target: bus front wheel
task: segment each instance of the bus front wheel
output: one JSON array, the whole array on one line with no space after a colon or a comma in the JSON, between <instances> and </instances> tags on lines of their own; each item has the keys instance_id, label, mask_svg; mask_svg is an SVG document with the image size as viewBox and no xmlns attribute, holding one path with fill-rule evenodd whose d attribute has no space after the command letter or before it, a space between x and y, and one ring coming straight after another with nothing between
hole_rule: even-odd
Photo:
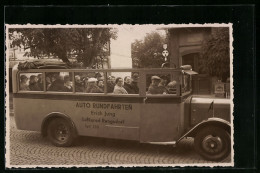
<instances>
[{"instance_id":1,"label":"bus front wheel","mask_svg":"<svg viewBox=\"0 0 260 173\"><path fill-rule=\"evenodd\" d=\"M215 161L220 161L227 157L230 153L231 149L231 139L229 133L224 130L224 129L217 127L207 127L202 129L196 134L194 142L194 147L197 152L204 158L208 160Z\"/></svg>"},{"instance_id":2,"label":"bus front wheel","mask_svg":"<svg viewBox=\"0 0 260 173\"><path fill-rule=\"evenodd\" d=\"M67 147L72 145L74 138L75 135L73 134L74 132L73 128L70 122L62 118L56 118L52 120L51 120L48 126L47 132L48 136L48 138L52 143L54 145L60 147Z\"/></svg>"}]
</instances>

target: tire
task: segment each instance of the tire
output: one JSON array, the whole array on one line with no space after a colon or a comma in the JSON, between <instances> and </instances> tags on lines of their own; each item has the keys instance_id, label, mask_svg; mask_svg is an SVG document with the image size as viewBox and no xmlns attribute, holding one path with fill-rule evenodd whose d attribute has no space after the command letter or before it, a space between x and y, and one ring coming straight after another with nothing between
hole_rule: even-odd
<instances>
[{"instance_id":1,"label":"tire","mask_svg":"<svg viewBox=\"0 0 260 173\"><path fill-rule=\"evenodd\" d=\"M71 146L75 138L75 131L71 123L63 118L56 118L52 120L48 126L47 132L48 138L51 142L54 145L60 147L67 147Z\"/></svg>"},{"instance_id":2,"label":"tire","mask_svg":"<svg viewBox=\"0 0 260 173\"><path fill-rule=\"evenodd\" d=\"M230 153L231 149L231 139L229 133L224 130L224 129L217 127L207 127L202 129L196 134L194 142L194 147L196 152L204 158L208 160L215 161L220 161L227 157Z\"/></svg>"}]
</instances>

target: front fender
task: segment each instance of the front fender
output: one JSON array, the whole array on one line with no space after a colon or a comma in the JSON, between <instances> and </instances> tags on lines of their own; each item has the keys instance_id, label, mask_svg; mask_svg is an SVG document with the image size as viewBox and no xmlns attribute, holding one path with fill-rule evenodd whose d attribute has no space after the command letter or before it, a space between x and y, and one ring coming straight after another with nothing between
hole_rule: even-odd
<instances>
[{"instance_id":1,"label":"front fender","mask_svg":"<svg viewBox=\"0 0 260 173\"><path fill-rule=\"evenodd\" d=\"M225 130L230 134L231 132L231 124L227 121L223 119L215 117L211 117L213 118L208 118L208 119L201 122L196 125L187 132L179 139L178 139L177 143L178 142L185 137L195 137L196 133L206 127L211 126L219 127L224 129Z\"/></svg>"}]
</instances>

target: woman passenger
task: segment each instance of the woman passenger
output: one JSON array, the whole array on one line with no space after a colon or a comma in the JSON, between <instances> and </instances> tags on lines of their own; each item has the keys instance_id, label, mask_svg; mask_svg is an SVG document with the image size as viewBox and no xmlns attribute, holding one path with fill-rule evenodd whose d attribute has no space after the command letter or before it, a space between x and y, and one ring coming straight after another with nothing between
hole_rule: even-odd
<instances>
[{"instance_id":1,"label":"woman passenger","mask_svg":"<svg viewBox=\"0 0 260 173\"><path fill-rule=\"evenodd\" d=\"M114 88L113 94L128 94L128 93L123 87L123 79L120 77L116 78L115 84L116 82L116 84Z\"/></svg>"}]
</instances>

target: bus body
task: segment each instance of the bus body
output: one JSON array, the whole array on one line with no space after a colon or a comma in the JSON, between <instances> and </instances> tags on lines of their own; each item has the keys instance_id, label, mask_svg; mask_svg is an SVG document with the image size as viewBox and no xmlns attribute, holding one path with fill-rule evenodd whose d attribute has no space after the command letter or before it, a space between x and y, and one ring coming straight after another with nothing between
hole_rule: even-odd
<instances>
[{"instance_id":1,"label":"bus body","mask_svg":"<svg viewBox=\"0 0 260 173\"><path fill-rule=\"evenodd\" d=\"M17 65L12 71L14 116L17 128L21 130L40 131L43 136L48 136L54 145L61 146L68 146L72 144L73 140L76 136L87 136L131 140L135 140L144 143L167 145L174 145L184 137L195 137L195 149L205 158L211 160L220 160L224 158L229 154L231 149L230 134L231 129L230 120L230 100L210 97L192 96L191 76L197 73L192 71L190 67L175 69L108 69L104 70L82 69L32 69L18 70ZM115 74L125 74L131 77L133 73L138 74L138 84L139 92L134 94L120 94L108 93L109 88L109 76ZM94 93L78 92L76 86L77 78L91 78L98 73L103 75L104 87L103 93ZM167 77L169 81L175 81L175 92L172 94L148 94L149 84L153 75L163 75ZM67 76L70 80L72 87L71 91L67 92L61 91L48 91L48 82L47 78L51 78L57 74ZM22 90L21 78L30 77L40 75L42 79L42 90L35 91L27 90ZM85 80L87 86L91 83ZM210 134L216 131L218 131L217 134Z\"/></svg>"}]
</instances>

